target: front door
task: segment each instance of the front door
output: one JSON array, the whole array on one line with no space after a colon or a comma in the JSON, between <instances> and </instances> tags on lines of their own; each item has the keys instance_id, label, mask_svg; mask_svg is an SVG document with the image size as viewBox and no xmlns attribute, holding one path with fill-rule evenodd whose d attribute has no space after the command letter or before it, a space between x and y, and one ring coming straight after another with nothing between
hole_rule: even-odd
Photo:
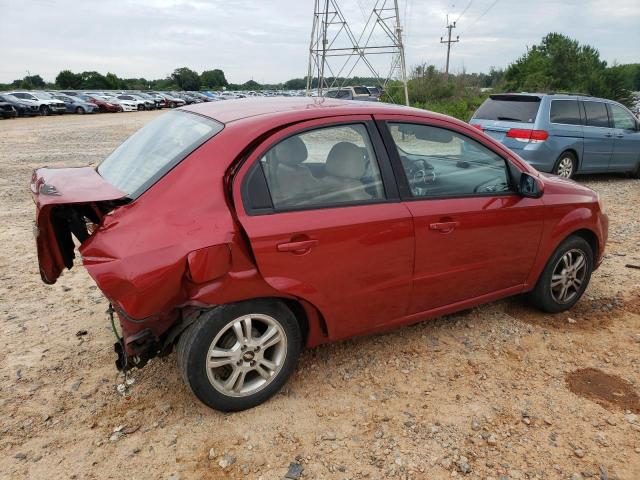
<instances>
[{"instance_id":1,"label":"front door","mask_svg":"<svg viewBox=\"0 0 640 480\"><path fill-rule=\"evenodd\" d=\"M406 203L414 218L416 249L413 291L409 313L418 313L524 285L535 258L543 226L543 205L540 199L523 198L514 192L507 161L480 142L442 124L420 124L387 118L388 139L395 143L409 191Z\"/></svg>"},{"instance_id":2,"label":"front door","mask_svg":"<svg viewBox=\"0 0 640 480\"><path fill-rule=\"evenodd\" d=\"M583 101L584 108L586 119L586 124L583 129L584 137L584 151L580 171L583 172L597 172L607 171L613 150L614 146L614 140L613 131L610 127L607 106L605 102L591 101Z\"/></svg>"},{"instance_id":3,"label":"front door","mask_svg":"<svg viewBox=\"0 0 640 480\"><path fill-rule=\"evenodd\" d=\"M609 166L609 171L616 172L624 172L635 171L639 164L640 160L640 131L638 131L638 122L632 114L625 109L618 105L613 104L609 104L610 111L613 124L614 144L613 152Z\"/></svg>"},{"instance_id":4,"label":"front door","mask_svg":"<svg viewBox=\"0 0 640 480\"><path fill-rule=\"evenodd\" d=\"M392 171L377 131L369 116L350 116L331 121L327 119L306 122L280 132L259 146L240 171L234 184L234 197L239 219L247 234L261 275L276 290L308 301L317 307L326 320L331 338L337 339L365 332L406 314L411 292L414 246L412 217L405 205L399 201Z\"/></svg>"}]
</instances>

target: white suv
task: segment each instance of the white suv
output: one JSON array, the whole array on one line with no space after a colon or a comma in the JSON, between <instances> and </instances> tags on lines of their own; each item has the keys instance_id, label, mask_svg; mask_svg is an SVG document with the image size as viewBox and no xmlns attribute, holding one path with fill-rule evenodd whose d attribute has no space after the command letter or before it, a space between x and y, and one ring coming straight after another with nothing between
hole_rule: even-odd
<instances>
[{"instance_id":1,"label":"white suv","mask_svg":"<svg viewBox=\"0 0 640 480\"><path fill-rule=\"evenodd\" d=\"M34 92L21 92L9 92L9 94L21 99L32 101L36 103L41 114L46 116L52 114L62 114L66 112L66 107L64 102L56 99L51 95L45 92L40 91Z\"/></svg>"}]
</instances>

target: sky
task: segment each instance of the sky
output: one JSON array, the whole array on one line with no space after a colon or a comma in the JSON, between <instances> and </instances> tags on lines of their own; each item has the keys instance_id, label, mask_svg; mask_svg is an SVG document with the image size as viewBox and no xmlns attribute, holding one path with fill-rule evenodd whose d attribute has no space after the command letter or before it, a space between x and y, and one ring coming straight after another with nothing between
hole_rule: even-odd
<instances>
[{"instance_id":1,"label":"sky","mask_svg":"<svg viewBox=\"0 0 640 480\"><path fill-rule=\"evenodd\" d=\"M32 73L52 82L60 70L112 72L123 78L138 77L153 79L167 77L175 68L186 66L199 72L220 67L230 82L239 84L251 79L261 83L275 83L306 75L314 0L0 0L2 24L0 31L0 82L5 83ZM425 62L444 69L446 49L439 39L446 34L446 21L458 20L452 35L461 37L451 50L451 72L486 72L491 67L505 67L552 30L596 47L608 64L640 62L640 0L457 0L399 0L408 68ZM339 0L340 7L354 34L360 35L367 14L378 0ZM391 60L380 55L373 67L382 71ZM368 70L360 63L352 73L368 76ZM373 32L373 44L384 41L383 34Z\"/></svg>"}]
</instances>

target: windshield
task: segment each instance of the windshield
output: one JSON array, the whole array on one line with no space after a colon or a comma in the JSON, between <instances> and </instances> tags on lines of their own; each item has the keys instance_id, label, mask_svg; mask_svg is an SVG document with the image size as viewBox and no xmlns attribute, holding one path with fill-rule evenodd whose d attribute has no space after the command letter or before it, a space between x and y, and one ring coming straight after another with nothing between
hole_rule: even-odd
<instances>
[{"instance_id":1,"label":"windshield","mask_svg":"<svg viewBox=\"0 0 640 480\"><path fill-rule=\"evenodd\" d=\"M537 115L540 104L540 97L529 95L493 95L483 103L475 114L473 118L477 119L534 123Z\"/></svg>"},{"instance_id":2,"label":"windshield","mask_svg":"<svg viewBox=\"0 0 640 480\"><path fill-rule=\"evenodd\" d=\"M114 186L127 193L130 198L137 198L194 150L223 129L223 125L217 121L195 114L179 111L174 111L161 116L146 125L131 136L100 164L97 170L102 177Z\"/></svg>"}]
</instances>

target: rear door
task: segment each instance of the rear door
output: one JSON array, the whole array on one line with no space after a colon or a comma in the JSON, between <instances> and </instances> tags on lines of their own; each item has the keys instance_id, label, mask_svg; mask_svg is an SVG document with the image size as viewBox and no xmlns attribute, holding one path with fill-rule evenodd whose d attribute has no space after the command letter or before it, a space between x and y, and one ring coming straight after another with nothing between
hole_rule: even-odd
<instances>
[{"instance_id":1,"label":"rear door","mask_svg":"<svg viewBox=\"0 0 640 480\"><path fill-rule=\"evenodd\" d=\"M608 104L613 127L614 141L614 147L612 156L609 165L609 171L616 172L628 172L636 169L640 161L640 134L638 127L639 123L631 113L621 106L614 104Z\"/></svg>"},{"instance_id":2,"label":"rear door","mask_svg":"<svg viewBox=\"0 0 640 480\"><path fill-rule=\"evenodd\" d=\"M606 103L600 101L588 100L584 100L582 103L586 120L586 124L583 128L584 142L584 151L580 172L590 172L607 171L609 166L614 147L614 137L613 130L610 126L609 114Z\"/></svg>"},{"instance_id":3,"label":"rear door","mask_svg":"<svg viewBox=\"0 0 640 480\"><path fill-rule=\"evenodd\" d=\"M399 199L393 175L385 150L370 116L358 115L306 122L284 129L259 145L244 163L235 178L233 189L238 218L248 237L261 275L277 291L306 300L318 308L326 320L331 338L342 338L375 329L406 314L410 298L414 253L413 224L411 214Z\"/></svg>"},{"instance_id":4,"label":"rear door","mask_svg":"<svg viewBox=\"0 0 640 480\"><path fill-rule=\"evenodd\" d=\"M401 196L414 217L416 247L413 291L409 313L414 314L488 295L514 293L523 286L535 259L543 225L543 202L539 199L523 198L515 193L510 177L508 161L485 145L480 135L463 131L447 122L400 116L381 116L384 137L395 165L401 165L396 175L399 179Z\"/></svg>"}]
</instances>

